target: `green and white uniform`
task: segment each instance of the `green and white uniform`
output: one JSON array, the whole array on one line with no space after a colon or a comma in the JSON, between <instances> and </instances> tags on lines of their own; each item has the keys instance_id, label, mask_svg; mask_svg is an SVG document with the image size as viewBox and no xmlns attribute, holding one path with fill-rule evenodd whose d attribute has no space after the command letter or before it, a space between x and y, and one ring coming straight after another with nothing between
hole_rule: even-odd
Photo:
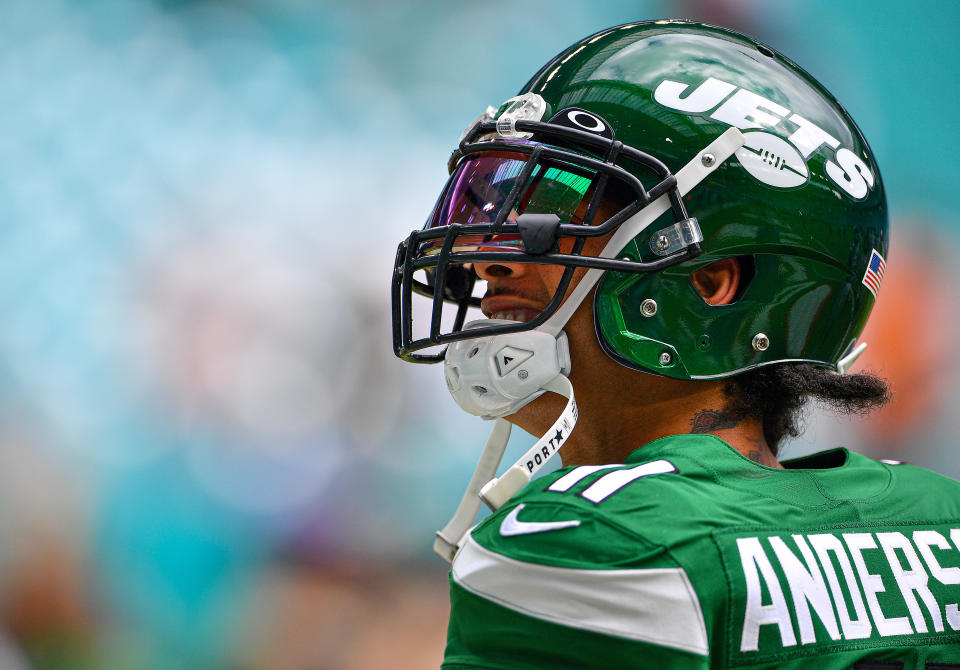
<instances>
[{"instance_id":1,"label":"green and white uniform","mask_svg":"<svg viewBox=\"0 0 960 670\"><path fill-rule=\"evenodd\" d=\"M917 467L872 460L841 449L783 463L786 470L770 469L748 460L719 439L708 435L681 435L660 439L635 451L625 464L566 468L536 480L467 536L451 567L452 609L444 668L753 668L777 668L946 670L960 666L960 483Z\"/></svg>"}]
</instances>

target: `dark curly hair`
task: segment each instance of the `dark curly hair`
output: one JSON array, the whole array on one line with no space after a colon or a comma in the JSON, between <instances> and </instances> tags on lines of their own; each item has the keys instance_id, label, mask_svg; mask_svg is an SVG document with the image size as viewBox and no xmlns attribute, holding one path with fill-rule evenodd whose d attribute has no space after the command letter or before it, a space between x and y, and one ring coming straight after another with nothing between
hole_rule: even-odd
<instances>
[{"instance_id":1,"label":"dark curly hair","mask_svg":"<svg viewBox=\"0 0 960 670\"><path fill-rule=\"evenodd\" d=\"M803 410L811 399L844 414L863 414L884 405L892 396L884 379L868 373L840 375L824 367L803 363L782 363L756 369L732 378L724 388L729 399L726 411L744 418L750 417L761 420L765 439L774 455L778 452L783 437L797 437L802 431Z\"/></svg>"}]
</instances>

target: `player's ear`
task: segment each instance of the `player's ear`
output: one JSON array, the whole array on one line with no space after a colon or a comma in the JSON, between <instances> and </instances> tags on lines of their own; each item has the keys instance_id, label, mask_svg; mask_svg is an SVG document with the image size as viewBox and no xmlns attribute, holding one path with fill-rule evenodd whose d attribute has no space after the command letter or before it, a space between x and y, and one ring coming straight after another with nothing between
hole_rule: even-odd
<instances>
[{"instance_id":1,"label":"player's ear","mask_svg":"<svg viewBox=\"0 0 960 670\"><path fill-rule=\"evenodd\" d=\"M697 271L691 275L691 281L696 289L707 303L713 305L721 305L730 304L735 299L741 280L741 264L737 258L728 258L713 263Z\"/></svg>"}]
</instances>

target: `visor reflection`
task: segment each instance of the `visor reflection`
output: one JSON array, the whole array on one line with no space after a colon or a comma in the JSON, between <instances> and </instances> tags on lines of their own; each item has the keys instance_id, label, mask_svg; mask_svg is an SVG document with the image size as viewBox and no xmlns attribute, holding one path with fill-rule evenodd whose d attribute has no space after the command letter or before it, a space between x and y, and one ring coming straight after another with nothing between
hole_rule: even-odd
<instances>
[{"instance_id":1,"label":"visor reflection","mask_svg":"<svg viewBox=\"0 0 960 670\"><path fill-rule=\"evenodd\" d=\"M524 252L523 241L516 235L462 235L455 239L451 248L451 252L495 251L511 251ZM445 242L441 239L423 243L418 251L421 256L429 256L439 254Z\"/></svg>"},{"instance_id":2,"label":"visor reflection","mask_svg":"<svg viewBox=\"0 0 960 670\"><path fill-rule=\"evenodd\" d=\"M434 212L428 228L457 224L493 223L504 206L511 206L510 220L523 213L555 213L565 221L572 221L577 211L594 181L594 175L556 161L545 162L535 165L528 180L520 190L515 203L506 203L526 165L527 155L505 152L485 152L468 156L460 163L449 182L445 193Z\"/></svg>"}]
</instances>

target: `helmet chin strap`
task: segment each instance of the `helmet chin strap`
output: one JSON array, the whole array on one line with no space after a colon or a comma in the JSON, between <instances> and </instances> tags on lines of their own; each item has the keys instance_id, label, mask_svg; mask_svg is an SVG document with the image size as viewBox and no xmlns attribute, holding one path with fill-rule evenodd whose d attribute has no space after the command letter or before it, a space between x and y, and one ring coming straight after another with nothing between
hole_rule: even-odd
<instances>
[{"instance_id":1,"label":"helmet chin strap","mask_svg":"<svg viewBox=\"0 0 960 670\"><path fill-rule=\"evenodd\" d=\"M483 501L495 511L515 495L567 440L577 421L578 411L569 375L569 357L563 328L603 274L603 270L593 268L588 270L557 311L537 330L458 341L448 347L444 365L448 387L460 407L473 414L495 419L495 424L467 489L455 514L443 529L436 533L434 551L448 561L452 561L464 537L474 524ZM503 417L514 413L546 391L552 391L567 398L567 405L549 430L512 466L499 478L495 476L510 436L511 426ZM678 191L683 197L744 144L744 137L738 129L731 127L706 147L676 174ZM617 229L599 256L609 259L671 207L667 195L662 195L627 220ZM484 320L465 326L480 328ZM704 154L712 154L712 160L703 160Z\"/></svg>"},{"instance_id":2,"label":"helmet chin strap","mask_svg":"<svg viewBox=\"0 0 960 670\"><path fill-rule=\"evenodd\" d=\"M493 511L497 510L530 481L532 477L563 444L568 438L577 420L578 410L570 381L562 374L557 374L553 380L544 385L545 389L567 397L567 402L563 411L551 427L524 455L499 478L495 477L511 432L511 425L505 418L497 418L472 478L456 512L444 528L436 533L434 551L448 561L452 561L462 539L475 522L482 500Z\"/></svg>"}]
</instances>

